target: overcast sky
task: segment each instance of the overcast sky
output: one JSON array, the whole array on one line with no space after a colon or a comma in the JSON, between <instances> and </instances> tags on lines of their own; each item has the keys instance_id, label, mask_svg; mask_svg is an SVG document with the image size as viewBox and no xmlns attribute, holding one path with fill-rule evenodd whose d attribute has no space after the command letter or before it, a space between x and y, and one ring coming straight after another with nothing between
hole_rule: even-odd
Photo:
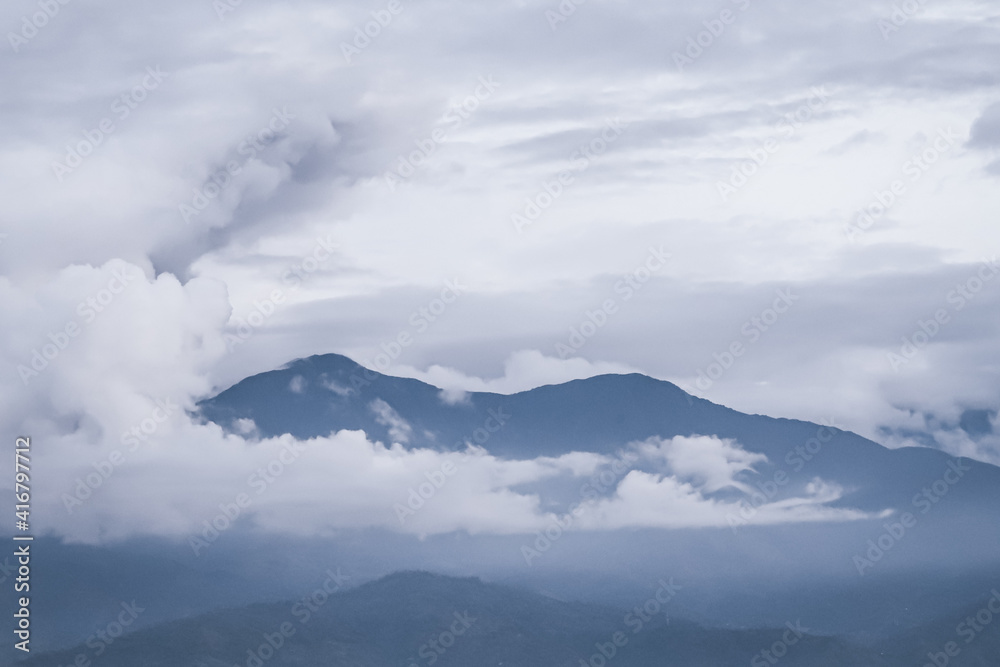
<instances>
[{"instance_id":1,"label":"overcast sky","mask_svg":"<svg viewBox=\"0 0 1000 667\"><path fill-rule=\"evenodd\" d=\"M6 432L52 433L94 454L168 395L185 406L247 376L307 355L337 351L384 372L421 377L452 390L514 391L604 372L639 371L743 411L837 423L890 446L921 444L1000 463L1000 226L1000 43L998 6L989 2L695 1L686 3L552 0L461 3L418 0L355 2L42 2L15 0L0 9L0 128L0 297L4 306L0 396L13 411L2 420ZM60 339L70 341L35 376L18 369Z\"/></svg>"}]
</instances>

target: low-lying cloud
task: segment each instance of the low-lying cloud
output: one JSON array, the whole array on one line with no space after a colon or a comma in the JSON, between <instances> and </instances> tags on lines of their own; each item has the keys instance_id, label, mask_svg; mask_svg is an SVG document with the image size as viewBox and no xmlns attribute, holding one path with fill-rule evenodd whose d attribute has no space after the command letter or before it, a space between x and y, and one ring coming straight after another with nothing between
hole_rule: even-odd
<instances>
[{"instance_id":1,"label":"low-lying cloud","mask_svg":"<svg viewBox=\"0 0 1000 667\"><path fill-rule=\"evenodd\" d=\"M36 506L39 528L76 541L96 543L138 535L187 536L238 506L243 527L273 532L313 535L353 528L379 528L422 536L459 531L475 534L525 534L540 530L569 509L547 492L547 482L584 481L613 463L609 456L587 452L514 460L500 459L479 446L451 452L405 447L412 428L381 398L369 405L379 421L390 427L391 443L374 442L360 431L342 431L304 441L287 436L261 439L249 420L230 434L214 423L201 423L191 411L196 401L211 391L207 370L224 355L229 307L223 285L198 278L183 284L167 274L150 280L140 267L112 261L103 267L71 266L32 294L0 282L13 316L3 324L3 336L27 352L3 356L3 371L24 378L20 386L5 385L3 399L14 409L4 413L3 430L29 435L35 440ZM634 467L603 497L584 502L580 530L607 530L628 527L721 526L737 504L713 497L718 491L750 492L737 478L767 458L742 449L738 442L706 436L648 440L630 445ZM816 493L809 497L772 503L759 510L765 522L820 521L861 518L863 514L824 508L838 493ZM291 391L328 391L299 382Z\"/></svg>"}]
</instances>

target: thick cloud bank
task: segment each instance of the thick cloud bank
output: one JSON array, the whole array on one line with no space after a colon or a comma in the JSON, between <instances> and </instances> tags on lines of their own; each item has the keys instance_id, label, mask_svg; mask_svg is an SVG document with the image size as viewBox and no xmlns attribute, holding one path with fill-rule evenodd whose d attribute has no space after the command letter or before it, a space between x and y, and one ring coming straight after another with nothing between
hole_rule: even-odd
<instances>
[{"instance_id":1,"label":"thick cloud bank","mask_svg":"<svg viewBox=\"0 0 1000 667\"><path fill-rule=\"evenodd\" d=\"M729 488L747 496L752 490L736 479L766 457L744 451L737 442L702 436L634 443L618 458L583 452L524 460L503 460L470 443L464 452L405 448L412 427L382 398L369 407L391 429L393 443L372 442L361 432L343 431L307 441L286 437L260 439L252 422L242 423L239 434L226 434L217 425L197 422L188 411L210 388L206 371L228 352L234 333L225 326L230 310L222 284L197 278L183 284L165 273L152 280L138 267L118 260L101 267L75 266L65 269L31 295L4 282L3 299L14 309L3 330L4 339L29 352L4 356L3 371L21 381L5 385L3 400L13 408L4 416L3 430L32 435L37 479L36 511L41 528L77 541L96 542L143 534L174 536L199 535L209 526L230 526L238 522L269 531L311 535L342 529L376 527L418 535L463 531L496 534L532 533L573 512L579 529L600 530L639 526L722 526L738 508L737 500L718 501L712 494ZM826 488L795 503L777 502L760 509L764 522L845 520L863 517L860 513L828 509L825 504L841 496ZM574 479L581 496L553 511L545 482ZM589 494L582 490L603 472L613 475L603 494Z\"/></svg>"},{"instance_id":2,"label":"thick cloud bank","mask_svg":"<svg viewBox=\"0 0 1000 667\"><path fill-rule=\"evenodd\" d=\"M186 535L247 493L239 519L272 530L320 531L358 524L415 533L529 531L569 510L574 499L542 497L544 484L580 480L609 463L580 454L559 461L495 461L480 449L449 455L366 441L364 434L340 433L309 443L257 439L251 422L229 436L185 416L195 401L245 377L308 355L338 351L380 371L420 377L442 387L442 401L461 404L467 391L510 392L605 372L642 372L743 411L837 423L890 446L921 445L1000 464L1000 240L998 39L994 4L980 0L882 5L865 2L554 2L466 3L430 0L366 6L348 2L52 3L18 0L1 8L0 123L9 138L0 144L0 281L3 430L37 439L39 513L57 532L91 542L143 532ZM745 490L736 476L760 462L736 444L707 440L635 444L640 461L603 494L579 505L578 529L663 525L720 525ZM843 492L818 479L806 494L757 512L768 521L851 519L827 506ZM391 403L367 406L403 446L410 436ZM253 474L297 453L259 496Z\"/></svg>"}]
</instances>

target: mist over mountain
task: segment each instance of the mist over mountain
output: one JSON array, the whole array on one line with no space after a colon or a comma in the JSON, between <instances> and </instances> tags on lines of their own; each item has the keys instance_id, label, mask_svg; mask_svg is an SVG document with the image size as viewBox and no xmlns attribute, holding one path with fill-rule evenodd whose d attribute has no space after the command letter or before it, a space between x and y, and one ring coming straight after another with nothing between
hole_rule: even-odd
<instances>
[{"instance_id":1,"label":"mist over mountain","mask_svg":"<svg viewBox=\"0 0 1000 667\"><path fill-rule=\"evenodd\" d=\"M809 665L899 667L1000 666L1000 225L1000 18L997 1L605 0L323 0L162 2L14 0L0 4L4 54L0 58L0 413L0 505L9 545L0 555L0 663L59 667L486 666Z\"/></svg>"},{"instance_id":2,"label":"mist over mountain","mask_svg":"<svg viewBox=\"0 0 1000 667\"><path fill-rule=\"evenodd\" d=\"M803 666L838 664L895 665L904 663L880 659L877 652L833 638L812 636L799 622L775 629L734 630L710 629L671 618L670 602L678 592L673 581L663 581L632 609L560 601L520 590L485 583L475 578L456 579L424 573L397 573L346 592L327 595L322 588L302 600L273 604L258 604L181 620L130 634L104 647L99 664L115 667L141 664L150 667L187 667L193 665L364 665L374 667L401 665L517 665L536 667L614 664L631 665L728 665L765 660L764 651L786 658L784 664ZM25 667L48 667L72 663L76 656L89 653L86 645L24 661Z\"/></svg>"},{"instance_id":3,"label":"mist over mountain","mask_svg":"<svg viewBox=\"0 0 1000 667\"><path fill-rule=\"evenodd\" d=\"M1000 606L1000 592L968 609L966 616L941 617L925 625L876 642L861 643L815 634L799 619L780 627L737 630L705 627L674 617L672 603L682 588L672 580L661 580L630 608L566 601L471 578L453 578L422 572L402 572L341 592L335 572L323 584L300 599L224 610L159 625L105 643L101 640L23 661L24 667L55 667L100 650L100 664L115 667L141 664L150 667L176 667L229 665L334 666L442 665L552 667L617 664L639 667L651 665L712 666L784 664L805 667L828 665L891 667L919 664L930 655L945 654L950 664L965 667L993 665L1000 649L1000 637L993 627L976 624L975 615Z\"/></svg>"},{"instance_id":4,"label":"mist over mountain","mask_svg":"<svg viewBox=\"0 0 1000 667\"><path fill-rule=\"evenodd\" d=\"M775 629L799 620L811 633L797 664L881 664L871 647L891 640L893 655L904 655L913 638L947 637L947 624L990 595L1000 563L1000 468L927 449L892 450L835 427L745 414L690 396L671 384L639 375L601 376L509 395L470 393L456 398L420 381L378 374L336 354L301 360L241 382L200 405L202 418L260 439L288 433L302 439L354 428L412 451L456 452L474 446L500 461L593 452L623 465L603 465L583 477L556 475L524 486L563 508L574 501L596 507L616 499L631 473L675 477L692 465L690 480L711 503L742 501L732 521L706 527L605 529L565 526L509 535L453 532L420 536L379 528L341 530L332 535L273 537L248 514L195 550L191 540L148 538L90 547L45 540L39 550L38 626L52 645L73 646L114 620L122 603L134 602L145 609L128 630L144 630L119 645L124 662L181 631L203 638L178 655L208 664L259 635L288 610L283 600L302 599L332 572L343 572L345 587L362 586L342 599L359 601L394 582L406 582L414 623L404 641L417 641L435 615L418 609L436 595L419 593L432 582L448 582L444 590L479 591L466 579L406 575L366 585L399 570L428 570L455 577L478 576L584 605L593 624L566 620L581 632L568 638L544 623L533 649L540 656L594 643L614 625L596 608L629 609L667 580L680 586L670 602L671 623L632 642L630 664L642 664L666 645L689 647L675 654L712 647L711 660L735 660L734 654L766 646ZM352 619L358 609L348 606L335 617L359 633L326 642L318 624L295 639L306 643L281 659L340 659L380 665L407 657L391 654ZM794 505L817 480L844 489L840 497L815 500L816 506L866 512L858 519L758 522L757 507ZM749 459L722 488L713 488L695 475L713 473L719 443L732 441L727 455ZM684 443L666 467L647 457L649 438ZM500 654L485 633L471 655L522 660L513 645ZM846 655L841 662L809 662L813 656ZM212 610L262 602L267 604L217 613ZM497 627L508 633L516 619L498 620ZM436 511L432 496L415 513ZM712 466L695 466L703 453ZM937 627L935 636L916 629Z\"/></svg>"},{"instance_id":5,"label":"mist over mountain","mask_svg":"<svg viewBox=\"0 0 1000 667\"><path fill-rule=\"evenodd\" d=\"M736 441L744 450L767 456L744 475L746 482L771 500L791 495L817 478L837 483L846 489L838 504L873 511L896 509L938 515L960 514L973 522L976 507L989 510L1000 506L1000 468L968 459L954 459L936 450L912 447L892 450L830 424L817 424L741 413L692 396L670 383L639 375L605 375L508 395L471 392L455 396L417 380L382 375L339 355L323 355L295 361L284 368L248 378L200 405L202 415L232 430L252 426L263 436L291 435L306 439L342 429L357 429L384 442L403 442L406 446L456 450L475 444L500 457L557 456L576 451L613 454L630 444L654 437L709 436ZM997 533L986 530L987 549L1000 546Z\"/></svg>"}]
</instances>

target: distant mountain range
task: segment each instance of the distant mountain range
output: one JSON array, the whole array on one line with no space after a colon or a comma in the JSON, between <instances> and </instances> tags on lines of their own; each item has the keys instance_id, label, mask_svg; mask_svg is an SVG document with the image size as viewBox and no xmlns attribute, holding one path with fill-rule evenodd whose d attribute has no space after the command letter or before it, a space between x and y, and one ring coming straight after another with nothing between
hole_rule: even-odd
<instances>
[{"instance_id":1,"label":"distant mountain range","mask_svg":"<svg viewBox=\"0 0 1000 667\"><path fill-rule=\"evenodd\" d=\"M358 429L385 443L399 440L390 423L380 417L374 406L387 406L408 424L407 445L440 449L464 449L467 444L481 444L495 456L521 458L556 456L573 451L612 453L629 444L652 437L710 435L737 440L745 450L766 455L768 462L754 466L758 474L747 476L747 483L761 487L779 473L789 478L771 499L794 496L816 477L842 486L847 492L836 505L874 512L890 509L928 514L933 508L932 519L984 524L976 533L983 554L1000 554L1000 528L993 519L1000 508L1000 468L969 459L955 459L938 450L915 447L891 450L855 434L806 422L744 414L690 395L673 384L637 374L598 376L513 394L471 393L450 401L442 390L417 380L387 376L362 367L346 357L332 354L297 360L287 367L248 378L200 405L202 416L234 431L251 420L263 437L288 433L299 438L323 436L340 429ZM493 433L483 427L499 419L503 425Z\"/></svg>"},{"instance_id":2,"label":"distant mountain range","mask_svg":"<svg viewBox=\"0 0 1000 667\"><path fill-rule=\"evenodd\" d=\"M887 667L920 665L930 652L945 651L949 641L956 641L948 664L962 666L995 666L1000 652L1000 631L956 637L951 618L877 645L860 646L841 639L814 635L797 620L779 628L736 630L706 628L671 616L674 582L665 581L631 609L561 601L517 589L485 583L476 578L455 578L406 571L328 597L320 588L311 599L245 606L180 620L132 633L106 646L97 663L104 667L191 667L272 666L457 667L567 667L615 665L626 667L674 666L723 667L752 665ZM77 655L95 653L83 644L62 652L38 656L22 663L26 667L52 667L72 664Z\"/></svg>"},{"instance_id":3,"label":"distant mountain range","mask_svg":"<svg viewBox=\"0 0 1000 667\"><path fill-rule=\"evenodd\" d=\"M672 384L640 375L607 375L506 395L488 393L448 394L424 382L379 374L336 354L297 360L281 369L250 377L199 405L199 417L235 432L310 438L345 429L363 430L370 439L441 450L458 450L473 442L500 458L528 459L577 451L610 454L646 438L705 435L736 440L746 451L768 456L741 480L754 490L764 488L780 474L788 476L771 500L796 496L816 477L841 486L845 493L830 505L893 515L859 521L710 528L567 532L544 557L527 566L520 548L535 536L432 535L422 539L381 529L345 530L332 537L274 537L246 522L227 532L200 558L180 542L150 537L97 547L62 544L51 538L39 539L33 573L38 583L33 602L38 644L67 647L85 640L134 599L147 609L129 629L134 631L101 657L99 665L246 665L246 650L290 617L291 603L316 586L329 568L344 568L356 588L337 595L285 650L262 664L424 665L418 650L455 611L476 610L482 619L437 664L580 665L623 624L624 612L650 597L659 581L673 579L684 588L669 602L670 623L650 624L608 663L627 665L745 665L798 621L810 631L779 663L783 665L921 665L949 641L963 641L955 626L979 610L1000 582L1000 468L927 448L889 449L855 434L806 422L744 414L690 395ZM998 665L1000 622L985 628L949 664ZM29 664L71 665L73 650ZM902 536L892 534L905 511L919 518ZM413 574L384 576L404 570L426 570L460 578ZM386 406L406 424L405 429L384 418ZM515 590L482 584L469 575L512 586ZM858 558L873 563L859 575ZM22 657L0 651L0 661ZM577 603L561 603L532 591Z\"/></svg>"},{"instance_id":4,"label":"distant mountain range","mask_svg":"<svg viewBox=\"0 0 1000 667\"><path fill-rule=\"evenodd\" d=\"M204 418L239 432L239 420L251 420L264 437L288 433L299 438L324 436L341 429L362 429L370 438L393 443L392 426L379 418L372 404L387 404L412 427L407 442L411 446L459 450L485 436L484 427L498 413L503 419L502 429L490 433L483 446L496 456L523 458L560 455L572 451L611 453L632 442L658 437L710 435L737 440L746 450L767 455L768 463L757 466L760 482L782 469L794 478L783 491L790 495L815 477L837 482L851 491L841 504L872 511L888 508L913 508L913 496L948 472L951 456L930 448L889 449L847 431L838 431L828 443L815 443L823 425L742 413L690 395L673 384L638 374L599 376L512 394L467 393L463 400L448 403L442 390L417 380L387 376L365 368L342 355L330 354L298 360L281 369L248 378L199 405ZM992 510L1000 508L1000 468L964 458L961 465L970 469L949 491L949 504L966 515L969 504ZM1000 532L994 532L992 546L1000 554Z\"/></svg>"},{"instance_id":5,"label":"distant mountain range","mask_svg":"<svg viewBox=\"0 0 1000 667\"><path fill-rule=\"evenodd\" d=\"M673 384L638 374L599 376L508 395L472 392L457 397L418 380L388 376L363 367L344 356L332 354L297 360L283 368L248 378L200 405L203 417L235 430L240 420L251 420L264 437L289 433L300 438L327 435L337 429L361 429L372 439L395 442L392 426L379 418L372 405L386 404L409 425L408 446L458 450L473 442L499 457L528 458L578 451L609 453L650 437L709 435L736 440L745 450L768 456L744 481L753 488L773 492L772 501L797 496L816 478L841 486L845 495L830 505L874 512L892 511L893 520L746 528L736 536L728 531L621 531L614 535L572 536L577 555L566 555L528 575L513 573L514 580L572 589L574 585L605 590L630 588L622 579L641 582L667 570L704 584L700 603L681 603L691 617L707 623L725 622L744 627L779 622L801 606L796 600L818 595L824 602L812 610L813 620L827 632L847 632L865 636L930 621L936 613L956 609L985 591L1000 567L1000 468L927 448L889 449L853 433L808 422L745 414L690 395ZM918 521L902 538L895 523L908 512ZM486 435L483 426L500 414L504 419L503 427ZM785 474L786 485L767 485Z\"/></svg>"}]
</instances>

